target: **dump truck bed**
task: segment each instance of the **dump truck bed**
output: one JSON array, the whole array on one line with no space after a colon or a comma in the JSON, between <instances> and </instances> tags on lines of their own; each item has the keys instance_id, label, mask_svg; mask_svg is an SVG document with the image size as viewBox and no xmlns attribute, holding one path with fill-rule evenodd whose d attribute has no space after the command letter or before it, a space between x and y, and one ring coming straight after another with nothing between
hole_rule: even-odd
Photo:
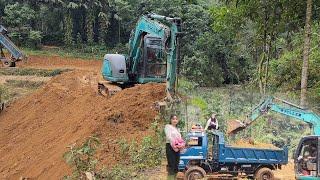
<instances>
[{"instance_id":1,"label":"dump truck bed","mask_svg":"<svg viewBox=\"0 0 320 180\"><path fill-rule=\"evenodd\" d=\"M16 45L5 35L6 31L6 30L1 24L0 26L0 45L1 45L7 49L12 55L16 60L19 59L23 59L24 55Z\"/></svg>"},{"instance_id":2,"label":"dump truck bed","mask_svg":"<svg viewBox=\"0 0 320 180\"><path fill-rule=\"evenodd\" d=\"M229 145L225 144L224 137L222 133L216 133L214 136L216 143L214 143L213 151L214 153L214 159L220 163L227 163L252 164L256 163L261 164L287 164L288 162L288 149L286 148L282 149L260 148L255 148L249 147L251 148L243 147L236 147Z\"/></svg>"},{"instance_id":3,"label":"dump truck bed","mask_svg":"<svg viewBox=\"0 0 320 180\"><path fill-rule=\"evenodd\" d=\"M287 164L288 162L288 150L287 148L281 149L267 149L253 148L249 148L233 147L228 145L220 144L219 145L218 162L221 163L248 163L253 164L251 163L268 164Z\"/></svg>"}]
</instances>

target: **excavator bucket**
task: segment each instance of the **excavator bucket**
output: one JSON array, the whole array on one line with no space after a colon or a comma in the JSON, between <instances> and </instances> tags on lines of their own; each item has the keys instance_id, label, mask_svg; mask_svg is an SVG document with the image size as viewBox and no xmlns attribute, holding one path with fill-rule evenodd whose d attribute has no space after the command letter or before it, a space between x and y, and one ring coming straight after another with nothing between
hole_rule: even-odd
<instances>
[{"instance_id":1,"label":"excavator bucket","mask_svg":"<svg viewBox=\"0 0 320 180\"><path fill-rule=\"evenodd\" d=\"M104 96L109 97L113 95L122 90L122 88L114 84L109 83L111 82L105 81L103 82L98 82L98 93Z\"/></svg>"},{"instance_id":2,"label":"excavator bucket","mask_svg":"<svg viewBox=\"0 0 320 180\"><path fill-rule=\"evenodd\" d=\"M240 120L230 120L226 123L228 124L227 129L227 134L230 135L235 134L240 131L244 129L248 126L248 124Z\"/></svg>"}]
</instances>

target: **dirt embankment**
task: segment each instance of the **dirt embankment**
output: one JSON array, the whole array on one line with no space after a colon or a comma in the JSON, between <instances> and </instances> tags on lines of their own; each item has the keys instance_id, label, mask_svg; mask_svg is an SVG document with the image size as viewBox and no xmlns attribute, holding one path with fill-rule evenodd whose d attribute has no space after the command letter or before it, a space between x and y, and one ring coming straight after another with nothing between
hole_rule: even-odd
<instances>
[{"instance_id":1,"label":"dirt embankment","mask_svg":"<svg viewBox=\"0 0 320 180\"><path fill-rule=\"evenodd\" d=\"M42 179L59 179L64 175L70 173L70 169L65 163L62 157L68 146L75 143L79 144L87 137L93 134L99 134L103 145L103 152L100 158L105 162L111 164L117 160L116 140L122 137L127 139L140 138L149 133L148 128L157 113L154 107L155 102L163 99L165 95L164 85L160 84L146 84L123 90L110 98L103 97L97 94L96 89L97 73L92 71L74 70L52 78L45 86L34 93L28 96L19 99L12 103L5 111L0 114L0 179L16 179L23 177Z\"/></svg>"}]
</instances>

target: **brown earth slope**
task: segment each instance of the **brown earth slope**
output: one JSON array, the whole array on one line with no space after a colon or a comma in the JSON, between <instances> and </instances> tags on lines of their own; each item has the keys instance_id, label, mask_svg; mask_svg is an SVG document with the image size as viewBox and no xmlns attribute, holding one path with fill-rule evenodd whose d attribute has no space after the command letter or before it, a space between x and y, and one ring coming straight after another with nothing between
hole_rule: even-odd
<instances>
[{"instance_id":1,"label":"brown earth slope","mask_svg":"<svg viewBox=\"0 0 320 180\"><path fill-rule=\"evenodd\" d=\"M160 84L146 84L123 90L110 98L103 97L97 94L96 89L97 74L94 72L75 70L63 74L53 78L42 88L30 95L19 99L12 103L5 111L0 114L0 179L16 179L23 177L42 179L59 179L64 175L70 173L70 169L65 163L62 157L68 146L75 143L79 144L87 137L93 134L99 134L105 148L101 158L110 165L117 160L115 144L117 139L122 137L131 139L134 138L140 138L149 133L147 129L150 125L157 113L153 103L164 98L164 85Z\"/></svg>"}]
</instances>

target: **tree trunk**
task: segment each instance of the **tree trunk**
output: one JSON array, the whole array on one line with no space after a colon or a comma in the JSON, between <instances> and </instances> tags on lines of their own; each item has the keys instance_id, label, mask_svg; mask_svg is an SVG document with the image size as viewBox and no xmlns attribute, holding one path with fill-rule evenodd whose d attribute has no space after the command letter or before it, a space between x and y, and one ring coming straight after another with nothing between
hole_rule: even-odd
<instances>
[{"instance_id":1,"label":"tree trunk","mask_svg":"<svg viewBox=\"0 0 320 180\"><path fill-rule=\"evenodd\" d=\"M306 107L307 103L307 89L308 71L308 65L310 48L311 30L311 25L312 7L312 0L307 0L306 18L305 25L304 47L303 54L303 62L301 80L301 95L300 104L302 107Z\"/></svg>"}]
</instances>

